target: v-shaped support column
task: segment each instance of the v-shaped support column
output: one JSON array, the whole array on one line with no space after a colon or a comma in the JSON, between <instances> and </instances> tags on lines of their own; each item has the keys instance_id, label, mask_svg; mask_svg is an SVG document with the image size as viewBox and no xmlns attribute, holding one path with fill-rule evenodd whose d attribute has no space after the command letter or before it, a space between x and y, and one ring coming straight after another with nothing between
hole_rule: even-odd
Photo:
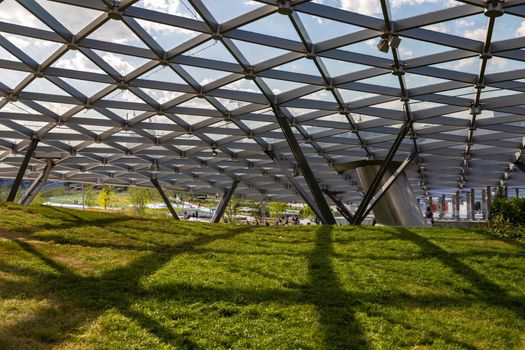
<instances>
[{"instance_id":1,"label":"v-shaped support column","mask_svg":"<svg viewBox=\"0 0 525 350\"><path fill-rule=\"evenodd\" d=\"M384 176L390 166L393 159L400 145L410 129L411 123L405 122L401 128L393 144L386 157L383 161L379 170L375 176L357 210L354 216L353 220L353 224L360 224L365 217L364 215L367 208L374 195L375 195Z\"/></svg>"},{"instance_id":2,"label":"v-shaped support column","mask_svg":"<svg viewBox=\"0 0 525 350\"><path fill-rule=\"evenodd\" d=\"M26 153L22 162L18 173L12 186L9 194L6 201L9 202L14 202L18 191L21 184L30 160L37 146L39 140L37 138L33 138L26 151Z\"/></svg>"},{"instance_id":3,"label":"v-shaped support column","mask_svg":"<svg viewBox=\"0 0 525 350\"><path fill-rule=\"evenodd\" d=\"M236 179L235 179L232 184L228 190L226 190L217 207L210 221L214 223L218 223L223 215L230 200L240 180Z\"/></svg>"},{"instance_id":4,"label":"v-shaped support column","mask_svg":"<svg viewBox=\"0 0 525 350\"><path fill-rule=\"evenodd\" d=\"M280 110L278 107L272 105L274 113L287 142L292 152L304 178L309 188L313 198L319 210L320 218L323 224L336 224L335 220L318 183L296 139L285 115Z\"/></svg>"},{"instance_id":5,"label":"v-shaped support column","mask_svg":"<svg viewBox=\"0 0 525 350\"><path fill-rule=\"evenodd\" d=\"M42 173L38 176L27 190L19 201L19 203L27 206L31 204L32 200L34 199L41 189L43 185L47 182L49 176L54 166L53 159L47 159L47 163Z\"/></svg>"},{"instance_id":6,"label":"v-shaped support column","mask_svg":"<svg viewBox=\"0 0 525 350\"><path fill-rule=\"evenodd\" d=\"M171 214L175 220L180 220L176 212L172 206L167 196L160 185L159 181L155 178L151 178L151 181L158 191Z\"/></svg>"}]
</instances>

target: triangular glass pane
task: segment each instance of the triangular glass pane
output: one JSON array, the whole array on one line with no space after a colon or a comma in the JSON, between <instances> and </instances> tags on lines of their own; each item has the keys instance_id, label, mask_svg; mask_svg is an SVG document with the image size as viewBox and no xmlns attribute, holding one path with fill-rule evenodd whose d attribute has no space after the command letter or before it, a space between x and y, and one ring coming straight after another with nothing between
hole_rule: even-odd
<instances>
[{"instance_id":1,"label":"triangular glass pane","mask_svg":"<svg viewBox=\"0 0 525 350\"><path fill-rule=\"evenodd\" d=\"M339 22L299 12L299 16L311 40L315 43L324 41L359 31L361 28L351 25L344 23ZM330 31L325 29L330 28Z\"/></svg>"},{"instance_id":2,"label":"triangular glass pane","mask_svg":"<svg viewBox=\"0 0 525 350\"><path fill-rule=\"evenodd\" d=\"M168 50L180 45L181 44L200 34L196 32L177 27L155 22L137 19L136 20L153 38L163 49Z\"/></svg>"},{"instance_id":3,"label":"triangular glass pane","mask_svg":"<svg viewBox=\"0 0 525 350\"><path fill-rule=\"evenodd\" d=\"M106 84L95 82L66 78L62 78L62 80L69 84L79 91L85 95L89 97L95 95L95 94L108 86L108 84Z\"/></svg>"},{"instance_id":4,"label":"triangular glass pane","mask_svg":"<svg viewBox=\"0 0 525 350\"><path fill-rule=\"evenodd\" d=\"M383 18L380 2L376 1L369 1L342 0L338 1L331 1L326 3L327 6L335 7L341 9L363 15L379 18Z\"/></svg>"},{"instance_id":5,"label":"triangular glass pane","mask_svg":"<svg viewBox=\"0 0 525 350\"><path fill-rule=\"evenodd\" d=\"M259 89L252 80L245 79L241 79L234 82L224 86L220 89L231 90L248 92L252 92L257 93L261 91Z\"/></svg>"},{"instance_id":6,"label":"triangular glass pane","mask_svg":"<svg viewBox=\"0 0 525 350\"><path fill-rule=\"evenodd\" d=\"M11 102L7 104L4 105L1 110L3 112L26 113L29 114L40 114L40 113L22 103L23 102L17 101L15 102Z\"/></svg>"},{"instance_id":7,"label":"triangular glass pane","mask_svg":"<svg viewBox=\"0 0 525 350\"><path fill-rule=\"evenodd\" d=\"M107 100L124 102L145 103L145 102L134 94L129 90L117 90L112 94L108 95L102 100Z\"/></svg>"},{"instance_id":8,"label":"triangular glass pane","mask_svg":"<svg viewBox=\"0 0 525 350\"><path fill-rule=\"evenodd\" d=\"M274 68L276 70L305 74L317 76L320 76L319 70L312 60L307 59L303 57L302 59L296 60Z\"/></svg>"},{"instance_id":9,"label":"triangular glass pane","mask_svg":"<svg viewBox=\"0 0 525 350\"><path fill-rule=\"evenodd\" d=\"M2 47L0 45L0 59L13 61L20 62L20 60L13 55Z\"/></svg>"},{"instance_id":10,"label":"triangular glass pane","mask_svg":"<svg viewBox=\"0 0 525 350\"><path fill-rule=\"evenodd\" d=\"M293 82L278 80L266 78L262 78L262 79L270 88L273 92L273 93L277 95L282 93L285 92L293 90L306 86L306 84L302 84Z\"/></svg>"},{"instance_id":11,"label":"triangular glass pane","mask_svg":"<svg viewBox=\"0 0 525 350\"><path fill-rule=\"evenodd\" d=\"M266 46L254 44L246 42L241 41L233 40L236 46L246 58L250 64L255 65L268 60L282 55L287 53L287 51Z\"/></svg>"},{"instance_id":12,"label":"triangular glass pane","mask_svg":"<svg viewBox=\"0 0 525 350\"><path fill-rule=\"evenodd\" d=\"M143 65L150 61L149 60L137 57L107 52L95 50L96 53L107 63L111 66L118 72L122 75L125 75L133 71Z\"/></svg>"},{"instance_id":13,"label":"triangular glass pane","mask_svg":"<svg viewBox=\"0 0 525 350\"><path fill-rule=\"evenodd\" d=\"M102 12L78 6L73 6L56 2L50 1L37 0L37 2L53 16L72 33L76 33L88 25L99 16L103 13Z\"/></svg>"},{"instance_id":14,"label":"triangular glass pane","mask_svg":"<svg viewBox=\"0 0 525 350\"><path fill-rule=\"evenodd\" d=\"M194 98L178 105L176 106L179 107L184 107L195 108L206 109L215 110L214 106L209 103L206 99L200 98Z\"/></svg>"},{"instance_id":15,"label":"triangular glass pane","mask_svg":"<svg viewBox=\"0 0 525 350\"><path fill-rule=\"evenodd\" d=\"M459 5L460 3L453 1L410 1L402 0L400 1L392 1L391 12L392 18L396 20L409 17L413 17L435 11L442 10L455 5L454 3Z\"/></svg>"},{"instance_id":16,"label":"triangular glass pane","mask_svg":"<svg viewBox=\"0 0 525 350\"><path fill-rule=\"evenodd\" d=\"M59 103L40 101L36 102L38 103L46 108L59 115L61 115L65 113L75 107L75 105Z\"/></svg>"},{"instance_id":17,"label":"triangular glass pane","mask_svg":"<svg viewBox=\"0 0 525 350\"><path fill-rule=\"evenodd\" d=\"M31 73L17 71L0 68L1 83L7 85L9 88L13 89L15 87L22 81Z\"/></svg>"},{"instance_id":18,"label":"triangular glass pane","mask_svg":"<svg viewBox=\"0 0 525 350\"><path fill-rule=\"evenodd\" d=\"M220 41L213 40L209 40L185 53L185 55L190 56L196 57L205 58L226 62L237 63L235 59Z\"/></svg>"},{"instance_id":19,"label":"triangular glass pane","mask_svg":"<svg viewBox=\"0 0 525 350\"><path fill-rule=\"evenodd\" d=\"M183 93L171 91L163 90L150 89L144 88L140 89L160 104L170 101L182 95L183 95Z\"/></svg>"},{"instance_id":20,"label":"triangular glass pane","mask_svg":"<svg viewBox=\"0 0 525 350\"><path fill-rule=\"evenodd\" d=\"M58 50L61 44L49 41L37 39L29 37L16 35L12 34L4 34L3 33L4 37L30 57L37 62L40 63L44 62L51 54Z\"/></svg>"},{"instance_id":21,"label":"triangular glass pane","mask_svg":"<svg viewBox=\"0 0 525 350\"><path fill-rule=\"evenodd\" d=\"M207 117L195 116L191 115L177 114L177 118L178 117L188 124L191 125L193 125L207 120L211 118Z\"/></svg>"},{"instance_id":22,"label":"triangular glass pane","mask_svg":"<svg viewBox=\"0 0 525 350\"><path fill-rule=\"evenodd\" d=\"M178 83L186 85L188 84L177 74L170 68L166 66L161 66L153 70L148 72L139 77L142 79L146 79L152 81L156 81L172 83Z\"/></svg>"},{"instance_id":23,"label":"triangular glass pane","mask_svg":"<svg viewBox=\"0 0 525 350\"><path fill-rule=\"evenodd\" d=\"M335 77L351 73L362 71L371 68L371 67L363 65L347 62L343 62L336 60L322 57L321 60L330 74L330 76Z\"/></svg>"},{"instance_id":24,"label":"triangular glass pane","mask_svg":"<svg viewBox=\"0 0 525 350\"><path fill-rule=\"evenodd\" d=\"M65 96L70 96L69 94L57 86L46 79L41 78L35 79L27 86L24 89L25 92L31 92L51 94Z\"/></svg>"},{"instance_id":25,"label":"triangular glass pane","mask_svg":"<svg viewBox=\"0 0 525 350\"><path fill-rule=\"evenodd\" d=\"M91 72L103 74L107 74L79 51L69 51L66 53L55 62L53 63L51 67L61 68L75 70L85 72Z\"/></svg>"},{"instance_id":26,"label":"triangular glass pane","mask_svg":"<svg viewBox=\"0 0 525 350\"><path fill-rule=\"evenodd\" d=\"M224 107L230 111L232 111L239 108L250 104L249 102L245 102L241 101L228 99L224 98L216 98Z\"/></svg>"},{"instance_id":27,"label":"triangular glass pane","mask_svg":"<svg viewBox=\"0 0 525 350\"><path fill-rule=\"evenodd\" d=\"M189 4L182 0L174 1L146 0L136 2L134 6L140 7L159 12L173 15L185 17L197 20L202 21L201 17L198 14Z\"/></svg>"},{"instance_id":28,"label":"triangular glass pane","mask_svg":"<svg viewBox=\"0 0 525 350\"><path fill-rule=\"evenodd\" d=\"M294 41L301 42L301 40L294 27L288 17L277 13L269 16L267 16L239 28L242 30L280 38Z\"/></svg>"},{"instance_id":29,"label":"triangular glass pane","mask_svg":"<svg viewBox=\"0 0 525 350\"><path fill-rule=\"evenodd\" d=\"M338 91L342 97L345 103L349 103L363 100L369 98L375 97L380 95L365 92L350 90L342 89L338 89Z\"/></svg>"},{"instance_id":30,"label":"triangular glass pane","mask_svg":"<svg viewBox=\"0 0 525 350\"><path fill-rule=\"evenodd\" d=\"M24 26L39 29L50 30L50 28L48 27L36 17L20 5L14 0L5 0L0 3L0 20L5 22Z\"/></svg>"},{"instance_id":31,"label":"triangular glass pane","mask_svg":"<svg viewBox=\"0 0 525 350\"><path fill-rule=\"evenodd\" d=\"M112 21L110 20L105 23L99 28L89 35L88 38L89 39L99 40L116 44L123 44L132 46L145 48L147 47L142 40L138 37L121 21Z\"/></svg>"},{"instance_id":32,"label":"triangular glass pane","mask_svg":"<svg viewBox=\"0 0 525 350\"><path fill-rule=\"evenodd\" d=\"M377 45L380 39L380 36L361 42L345 46L339 49L353 53L358 53L362 55L368 55L374 57L384 58L385 59L392 60L392 55L390 51L386 53L378 50Z\"/></svg>"},{"instance_id":33,"label":"triangular glass pane","mask_svg":"<svg viewBox=\"0 0 525 350\"><path fill-rule=\"evenodd\" d=\"M308 95L302 96L301 99L307 99L321 101L328 102L332 102L336 103L337 102L332 93L333 92L323 89L313 93L312 93Z\"/></svg>"},{"instance_id":34,"label":"triangular glass pane","mask_svg":"<svg viewBox=\"0 0 525 350\"><path fill-rule=\"evenodd\" d=\"M212 15L221 23L240 16L257 9L265 4L254 1L238 0L229 0L227 8L222 1L212 0L203 0L203 2L206 6Z\"/></svg>"},{"instance_id":35,"label":"triangular glass pane","mask_svg":"<svg viewBox=\"0 0 525 350\"><path fill-rule=\"evenodd\" d=\"M205 85L224 77L232 73L220 71L208 69L194 67L188 66L182 66L184 70L188 73L201 85Z\"/></svg>"}]
</instances>

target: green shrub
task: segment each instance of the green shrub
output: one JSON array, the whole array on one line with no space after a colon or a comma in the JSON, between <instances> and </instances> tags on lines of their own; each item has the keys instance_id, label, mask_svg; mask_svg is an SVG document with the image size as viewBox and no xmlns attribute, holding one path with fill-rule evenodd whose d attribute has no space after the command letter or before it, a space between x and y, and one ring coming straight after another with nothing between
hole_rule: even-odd
<instances>
[{"instance_id":1,"label":"green shrub","mask_svg":"<svg viewBox=\"0 0 525 350\"><path fill-rule=\"evenodd\" d=\"M497 198L494 202L492 207L490 219L490 228L493 233L500 237L515 238L521 238L525 237L525 198L519 198L507 199Z\"/></svg>"}]
</instances>

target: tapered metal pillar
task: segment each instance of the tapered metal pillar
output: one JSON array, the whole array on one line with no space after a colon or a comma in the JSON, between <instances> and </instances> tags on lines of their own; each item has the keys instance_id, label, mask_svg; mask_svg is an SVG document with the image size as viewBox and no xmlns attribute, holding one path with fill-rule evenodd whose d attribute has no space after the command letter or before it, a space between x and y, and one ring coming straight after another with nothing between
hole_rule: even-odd
<instances>
[{"instance_id":1,"label":"tapered metal pillar","mask_svg":"<svg viewBox=\"0 0 525 350\"><path fill-rule=\"evenodd\" d=\"M324 193L333 201L336 206L339 213L350 223L352 222L353 215L337 196L332 192L325 190Z\"/></svg>"},{"instance_id":2,"label":"tapered metal pillar","mask_svg":"<svg viewBox=\"0 0 525 350\"><path fill-rule=\"evenodd\" d=\"M354 224L358 224L362 222L364 218L363 214L364 214L367 209L370 202L377 191L385 174L389 170L392 161L400 145L410 129L411 123L405 122L402 126L392 146L367 190L364 197L359 206L354 216L353 221Z\"/></svg>"},{"instance_id":3,"label":"tapered metal pillar","mask_svg":"<svg viewBox=\"0 0 525 350\"><path fill-rule=\"evenodd\" d=\"M334 224L336 223L330 208L312 171L295 137L286 117L279 109L274 106L272 106L274 113L287 142L301 171L302 175L306 182L321 214L320 218L323 224Z\"/></svg>"},{"instance_id":4,"label":"tapered metal pillar","mask_svg":"<svg viewBox=\"0 0 525 350\"><path fill-rule=\"evenodd\" d=\"M487 217L489 220L491 216L492 202L492 197L491 186L487 186L486 191L486 199L487 213Z\"/></svg>"},{"instance_id":5,"label":"tapered metal pillar","mask_svg":"<svg viewBox=\"0 0 525 350\"><path fill-rule=\"evenodd\" d=\"M210 221L214 223L218 223L223 215L230 200L239 182L239 179L235 179L229 189L225 192L218 205Z\"/></svg>"},{"instance_id":6,"label":"tapered metal pillar","mask_svg":"<svg viewBox=\"0 0 525 350\"><path fill-rule=\"evenodd\" d=\"M27 206L30 205L33 200L47 181L52 169L54 166L53 159L47 159L47 163L41 174L37 177L31 185L26 191L19 201L19 203Z\"/></svg>"},{"instance_id":7,"label":"tapered metal pillar","mask_svg":"<svg viewBox=\"0 0 525 350\"><path fill-rule=\"evenodd\" d=\"M508 186L505 185L503 188L503 195L505 199L508 199Z\"/></svg>"},{"instance_id":8,"label":"tapered metal pillar","mask_svg":"<svg viewBox=\"0 0 525 350\"><path fill-rule=\"evenodd\" d=\"M460 202L461 200L460 193L458 190L456 193L455 211L455 218L458 222L460 219Z\"/></svg>"},{"instance_id":9,"label":"tapered metal pillar","mask_svg":"<svg viewBox=\"0 0 525 350\"><path fill-rule=\"evenodd\" d=\"M471 192L467 192L466 195L466 208L467 208L466 212L467 220L471 220L472 216L473 207L472 206L472 194Z\"/></svg>"},{"instance_id":10,"label":"tapered metal pillar","mask_svg":"<svg viewBox=\"0 0 525 350\"><path fill-rule=\"evenodd\" d=\"M519 188L515 188L515 194L516 198L519 198Z\"/></svg>"},{"instance_id":11,"label":"tapered metal pillar","mask_svg":"<svg viewBox=\"0 0 525 350\"><path fill-rule=\"evenodd\" d=\"M30 160L37 146L39 140L37 138L33 138L26 151L26 153L20 167L19 171L12 186L9 194L6 201L9 202L14 202L19 188L21 184L26 170Z\"/></svg>"},{"instance_id":12,"label":"tapered metal pillar","mask_svg":"<svg viewBox=\"0 0 525 350\"><path fill-rule=\"evenodd\" d=\"M415 155L411 154L398 167L384 183L382 186L372 198L369 205L362 216L362 220L367 217L372 210L377 207L379 209L374 211L374 215L379 223L387 225L418 226L424 225L424 221L420 212L419 207L413 199L414 197L404 171ZM405 199L403 206L396 205L395 201L403 197L398 196L402 192L408 195ZM392 188L395 194L397 194L384 199L383 198L395 183L397 187ZM386 202L379 204L382 199Z\"/></svg>"},{"instance_id":13,"label":"tapered metal pillar","mask_svg":"<svg viewBox=\"0 0 525 350\"><path fill-rule=\"evenodd\" d=\"M442 221L443 220L445 216L445 212L446 200L445 194L442 194L440 198L439 213L439 217Z\"/></svg>"},{"instance_id":14,"label":"tapered metal pillar","mask_svg":"<svg viewBox=\"0 0 525 350\"><path fill-rule=\"evenodd\" d=\"M481 205L482 215L482 219L485 220L487 219L487 192L485 189L481 189Z\"/></svg>"},{"instance_id":15,"label":"tapered metal pillar","mask_svg":"<svg viewBox=\"0 0 525 350\"><path fill-rule=\"evenodd\" d=\"M470 207L471 209L469 213L470 217L471 220L475 220L475 212L476 214L475 205L475 189L472 188L470 191Z\"/></svg>"},{"instance_id":16,"label":"tapered metal pillar","mask_svg":"<svg viewBox=\"0 0 525 350\"><path fill-rule=\"evenodd\" d=\"M151 181L158 191L171 214L175 220L181 220L172 206L169 199L161 187L159 181L155 178L151 178Z\"/></svg>"}]
</instances>

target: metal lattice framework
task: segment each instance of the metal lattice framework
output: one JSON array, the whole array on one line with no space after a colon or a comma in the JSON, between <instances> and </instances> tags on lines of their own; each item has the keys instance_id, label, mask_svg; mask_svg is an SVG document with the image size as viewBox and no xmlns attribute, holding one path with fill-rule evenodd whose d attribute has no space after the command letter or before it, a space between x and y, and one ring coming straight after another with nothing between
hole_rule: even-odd
<instances>
[{"instance_id":1,"label":"metal lattice framework","mask_svg":"<svg viewBox=\"0 0 525 350\"><path fill-rule=\"evenodd\" d=\"M393 159L402 161L412 154L415 160L407 169L416 194L506 183L524 184L525 178L512 169L523 153L525 127L525 37L499 40L494 24L511 16L525 19L525 0L502 1L462 0L456 6L397 20L391 18L389 1L377 1L382 10L380 17L368 16L319 2L303 1L259 0L254 9L220 24L202 0L186 0L195 18L155 11L142 6L139 1L57 0L66 12L87 9L98 15L80 30L73 33L36 0L15 1L46 26L47 30L0 21L0 46L12 57L0 60L0 70L24 75L14 86L0 76L0 177L15 177L32 139L40 140L26 176L34 179L46 166L45 156L56 158L49 178L67 181L151 186L151 178L156 178L166 188L204 193L221 193L234 181L238 181L237 193L249 198L288 201L305 199L308 180L316 181L324 192L337 193L340 199L359 203L362 193L354 172L337 173L335 165L365 159L385 159L403 124L410 128ZM485 41L439 31L440 23L474 17L486 18ZM92 38L92 34L113 20L121 24L140 41L141 47ZM255 32L249 26L272 16L280 16L290 23L297 40ZM143 23L153 23L192 34L190 38L166 50ZM321 41L314 41L304 24L304 15L326 21L327 32L332 24L350 28L343 34ZM52 43L56 49L39 62L12 40L12 35ZM306 179L277 118L290 126L315 179ZM403 57L402 45L409 40L440 46L440 52ZM56 64L72 52L90 62L98 71L81 70ZM487 67L496 57L523 64L523 68L487 73ZM450 68L452 63L473 58L480 62L477 75ZM261 52L279 49L278 54L254 63L242 47L249 44ZM374 44L392 38L401 38L401 48L392 47L387 56L379 53ZM207 45L219 46L232 57L226 61L205 53ZM124 75L117 64L126 60L140 62ZM306 73L286 68L296 61L314 68ZM376 53L359 52L357 46L371 40ZM283 93L271 88L270 80L293 86ZM353 68L342 74L332 74L327 64ZM209 72L214 78L202 83L195 75L198 70ZM72 82L100 87L88 94ZM0 3L0 11L7 11L14 1ZM107 59L105 52L122 58L116 62ZM35 83L54 88L32 90ZM380 80L394 78L395 84L382 84ZM348 96L362 94L355 100Z\"/></svg>"}]
</instances>

